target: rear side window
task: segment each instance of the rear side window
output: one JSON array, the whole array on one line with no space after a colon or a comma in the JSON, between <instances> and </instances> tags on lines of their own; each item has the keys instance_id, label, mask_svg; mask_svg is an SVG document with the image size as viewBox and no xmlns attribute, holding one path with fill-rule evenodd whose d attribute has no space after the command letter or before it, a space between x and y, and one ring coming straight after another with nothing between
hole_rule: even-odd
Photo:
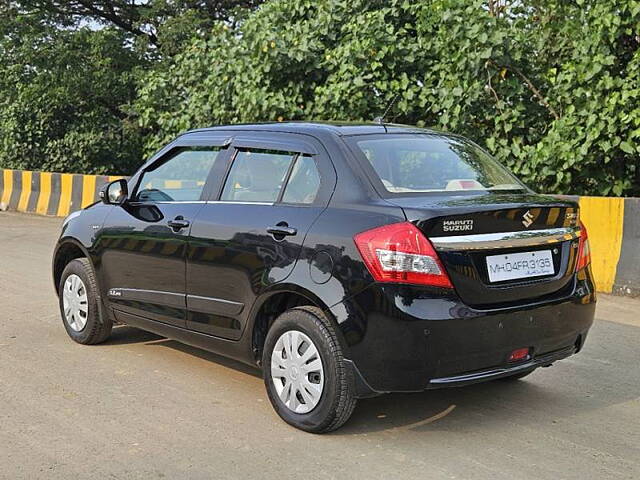
<instances>
[{"instance_id":1,"label":"rear side window","mask_svg":"<svg viewBox=\"0 0 640 480\"><path fill-rule=\"evenodd\" d=\"M442 192L466 190L475 191L492 191L496 190L521 191L525 188L509 171L473 143L456 138L424 134L385 135L355 137L352 143L371 165L387 192L394 194L409 194L425 192Z\"/></svg>"},{"instance_id":2,"label":"rear side window","mask_svg":"<svg viewBox=\"0 0 640 480\"><path fill-rule=\"evenodd\" d=\"M141 178L136 196L137 201L154 201L158 202L169 201L197 201L201 199L201 195L209 173L218 157L220 149L212 147L183 150L152 168L145 171Z\"/></svg>"},{"instance_id":3,"label":"rear side window","mask_svg":"<svg viewBox=\"0 0 640 480\"><path fill-rule=\"evenodd\" d=\"M307 204L313 203L317 195L320 184L320 176L315 162L313 158L305 155L297 158L289 179L283 196L282 201L286 203Z\"/></svg>"},{"instance_id":4,"label":"rear side window","mask_svg":"<svg viewBox=\"0 0 640 480\"><path fill-rule=\"evenodd\" d=\"M295 157L295 153L266 150L238 150L229 173L222 193L221 200L232 201L259 202L276 202L284 185L291 163Z\"/></svg>"}]
</instances>

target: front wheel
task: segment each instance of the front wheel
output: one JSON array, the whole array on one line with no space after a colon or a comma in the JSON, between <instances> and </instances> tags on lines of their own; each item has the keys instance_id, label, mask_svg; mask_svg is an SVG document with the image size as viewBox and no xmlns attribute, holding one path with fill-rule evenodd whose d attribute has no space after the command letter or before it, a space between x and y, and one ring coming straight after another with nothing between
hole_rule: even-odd
<instances>
[{"instance_id":1,"label":"front wheel","mask_svg":"<svg viewBox=\"0 0 640 480\"><path fill-rule=\"evenodd\" d=\"M87 258L77 258L67 264L61 276L59 287L59 304L63 323L68 334L74 341L83 344L96 344L105 341L110 335L112 328L112 322L107 318L101 319L98 310L98 288L91 264Z\"/></svg>"},{"instance_id":2,"label":"front wheel","mask_svg":"<svg viewBox=\"0 0 640 480\"><path fill-rule=\"evenodd\" d=\"M333 325L320 309L315 307L298 307L287 311L277 318L267 335L262 358L265 384L269 398L275 410L284 421L297 428L314 433L324 433L337 429L349 419L356 405L356 399L350 382L342 351Z\"/></svg>"}]
</instances>

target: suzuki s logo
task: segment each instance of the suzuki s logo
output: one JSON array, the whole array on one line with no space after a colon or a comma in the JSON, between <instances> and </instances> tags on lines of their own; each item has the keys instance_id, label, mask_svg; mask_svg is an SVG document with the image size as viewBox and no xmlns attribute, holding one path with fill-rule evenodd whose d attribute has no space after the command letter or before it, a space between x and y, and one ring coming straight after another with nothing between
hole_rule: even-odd
<instances>
[{"instance_id":1,"label":"suzuki s logo","mask_svg":"<svg viewBox=\"0 0 640 480\"><path fill-rule=\"evenodd\" d=\"M534 222L534 217L530 210L527 210L523 216L522 224L527 228Z\"/></svg>"}]
</instances>

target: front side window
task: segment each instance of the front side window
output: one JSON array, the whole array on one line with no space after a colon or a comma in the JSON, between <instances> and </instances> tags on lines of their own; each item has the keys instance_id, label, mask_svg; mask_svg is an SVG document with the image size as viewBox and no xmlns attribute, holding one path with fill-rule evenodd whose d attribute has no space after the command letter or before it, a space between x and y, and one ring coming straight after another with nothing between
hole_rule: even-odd
<instances>
[{"instance_id":1,"label":"front side window","mask_svg":"<svg viewBox=\"0 0 640 480\"><path fill-rule=\"evenodd\" d=\"M276 202L280 194L292 161L296 157L293 153L268 150L238 150L229 173L222 193L221 200L226 201L255 202Z\"/></svg>"},{"instance_id":2,"label":"front side window","mask_svg":"<svg viewBox=\"0 0 640 480\"><path fill-rule=\"evenodd\" d=\"M220 148L210 147L205 147L180 151L165 161L144 172L141 178L136 196L137 201L152 201L156 202L173 201L197 201L201 199L201 195L208 176L220 152Z\"/></svg>"},{"instance_id":3,"label":"front side window","mask_svg":"<svg viewBox=\"0 0 640 480\"><path fill-rule=\"evenodd\" d=\"M387 135L354 137L353 144L365 156L387 191L392 194L406 194L428 192L448 192L465 190L476 191L521 191L526 188L506 169L481 149L470 142L456 138L424 134Z\"/></svg>"}]
</instances>

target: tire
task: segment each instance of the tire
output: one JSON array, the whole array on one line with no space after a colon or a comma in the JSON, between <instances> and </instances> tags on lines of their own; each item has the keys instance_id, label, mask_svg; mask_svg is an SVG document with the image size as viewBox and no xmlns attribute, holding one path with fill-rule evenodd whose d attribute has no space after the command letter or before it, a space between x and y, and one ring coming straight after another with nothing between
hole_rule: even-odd
<instances>
[{"instance_id":1,"label":"tire","mask_svg":"<svg viewBox=\"0 0 640 480\"><path fill-rule=\"evenodd\" d=\"M516 374L501 378L498 380L505 381L516 381L521 379L527 376L535 371L536 370L535 368L531 370L527 370Z\"/></svg>"},{"instance_id":2,"label":"tire","mask_svg":"<svg viewBox=\"0 0 640 480\"><path fill-rule=\"evenodd\" d=\"M86 345L104 342L110 336L113 325L111 319L105 318L101 321L99 313L97 282L90 261L86 258L77 258L67 264L61 276L59 287L59 305L63 324L68 334L75 342ZM65 312L65 301L69 302L69 298L80 298L85 291L86 301L78 300L79 307L75 310L86 310L86 312L75 312L79 315L74 315L70 321ZM80 295L73 293L72 283ZM72 293L65 292L66 286ZM81 284L76 280L76 276L80 280Z\"/></svg>"},{"instance_id":3,"label":"tire","mask_svg":"<svg viewBox=\"0 0 640 480\"><path fill-rule=\"evenodd\" d=\"M299 429L314 433L324 433L332 431L340 427L349 419L356 405L356 400L335 328L320 308L303 306L291 309L280 315L274 322L267 335L262 357L263 375L268 396L274 409L285 422ZM277 366L287 351L281 348L283 344L278 341L288 335L301 339L300 351L291 355L300 358L311 348L306 340L311 341L318 353L305 363L302 359L301 373L306 366L318 365L315 361L319 356L322 371L296 374L294 378L291 373L292 367L287 370L276 367L276 378L272 372L272 359ZM307 401L311 390L307 388L303 399L303 385L309 385L310 381L317 382L315 390L321 390L318 399ZM296 401L291 394L287 403L281 398L288 382L292 383L291 391L295 390L297 381L300 394L296 394ZM293 401L302 412L292 410L291 405ZM277 388L275 382L281 382ZM305 402L301 406L300 398ZM303 411L313 406L309 411Z\"/></svg>"}]
</instances>

